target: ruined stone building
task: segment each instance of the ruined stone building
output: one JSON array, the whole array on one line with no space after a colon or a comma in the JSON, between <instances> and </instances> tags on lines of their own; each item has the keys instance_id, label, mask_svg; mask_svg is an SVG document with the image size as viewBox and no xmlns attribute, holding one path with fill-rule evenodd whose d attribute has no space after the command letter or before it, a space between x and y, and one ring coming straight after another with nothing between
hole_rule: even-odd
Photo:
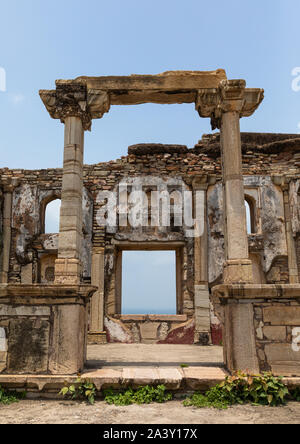
<instances>
[{"instance_id":1,"label":"ruined stone building","mask_svg":"<svg viewBox=\"0 0 300 444\"><path fill-rule=\"evenodd\" d=\"M40 95L51 117L60 119L66 126L64 168L31 171L2 168L0 172L1 203L0 207L1 251L0 270L3 304L22 305L18 297L33 298L29 305L39 305L32 292L40 292L48 298L47 306L58 296L53 289L60 288L64 298L68 297L65 289L68 285L73 298L76 285L80 294L88 287L91 298L87 305L89 334L88 339L91 343L115 342L222 344L222 336L230 308L225 299L243 298L249 302L237 306L242 308L232 315L230 339L223 335L228 354L224 357L229 369L241 365L236 362L246 363L247 368L270 368L272 352L264 351L266 336L258 332L266 324L270 331L268 336L279 345L291 341L291 329L282 323L282 339L278 339L278 331L272 331L272 322L262 318L262 312L272 305L298 305L298 298L290 302L292 287L299 297L300 250L299 199L300 169L300 136L293 134L239 133L238 118L250 116L263 100L263 91L259 89L246 89L243 81L228 81L223 70L212 73L168 73L158 76L136 76L120 78L81 78L74 81L58 81L54 91L41 91ZM213 127L221 131L206 135L192 148L180 145L142 144L129 147L127 156L109 162L83 166L83 132L90 128L92 118L99 118L113 106L146 103L194 103L201 117L211 117ZM143 182L143 190L146 194L156 189L155 177L170 193L180 187L193 193L200 192L204 205L204 226L201 236L189 237L185 226L176 226L171 212L171 227L147 227L117 226L112 229L99 225L97 217L104 203L98 197L100 191L114 191L122 181L133 187L137 178ZM122 315L122 252L127 250L171 250L176 252L176 315ZM55 199L62 199L60 233L45 234L45 213L47 205ZM0 324L7 336L24 332L18 323L7 333L10 310L3 310L0 303ZM239 340L251 343L251 349L235 362L231 357L239 347ZM40 365L39 372L56 372L62 359L55 356L52 368ZM44 338L51 336L51 318L43 311L42 322L50 325ZM249 207L252 228L246 230L246 202ZM26 331L35 334L36 324L28 324ZM251 326L244 310L251 310ZM72 371L81 367L77 360L71 367ZM242 321L247 333L238 333ZM286 325L298 326L297 320ZM45 356L52 352L45 346ZM16 317L23 319L22 310ZM13 364L4 364L9 367L12 372ZM247 339L253 334L253 341Z\"/></svg>"}]
</instances>

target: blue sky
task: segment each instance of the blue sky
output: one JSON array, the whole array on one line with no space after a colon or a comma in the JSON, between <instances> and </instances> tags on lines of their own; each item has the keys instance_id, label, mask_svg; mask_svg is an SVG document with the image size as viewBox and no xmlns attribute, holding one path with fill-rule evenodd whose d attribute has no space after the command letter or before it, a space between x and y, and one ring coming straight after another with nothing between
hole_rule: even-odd
<instances>
[{"instance_id":1,"label":"blue sky","mask_svg":"<svg viewBox=\"0 0 300 444\"><path fill-rule=\"evenodd\" d=\"M123 273L122 286L122 310L123 314L176 314L176 286L175 263L176 258L175 251L124 251L122 269Z\"/></svg>"},{"instance_id":2,"label":"blue sky","mask_svg":"<svg viewBox=\"0 0 300 444\"><path fill-rule=\"evenodd\" d=\"M245 78L249 87L265 87L266 97L260 109L253 117L242 120L241 125L243 131L297 132L300 119L300 95L291 90L292 69L300 65L300 49L299 28L300 2L296 0L234 0L209 2L202 0L112 0L108 1L98 0L50 0L12 0L1 2L0 27L0 66L7 71L7 93L0 92L0 128L1 166L16 168L39 168L56 167L62 165L63 124L50 118L38 97L38 89L54 88L54 81L59 78L74 78L80 75L106 75L153 74L169 70L206 70L225 68L229 78ZM128 145L140 142L182 143L192 147L210 129L209 120L199 118L192 105L143 105L132 107L115 107L102 119L94 122L92 132L86 134L85 163L96 163L126 155Z\"/></svg>"},{"instance_id":3,"label":"blue sky","mask_svg":"<svg viewBox=\"0 0 300 444\"><path fill-rule=\"evenodd\" d=\"M63 126L59 121L50 119L38 95L38 90L54 88L55 80L61 78L74 78L81 75L109 75L154 74L170 70L212 70L218 68L226 69L228 78L245 78L249 87L265 88L265 100L254 116L241 120L241 129L245 131L297 133L300 120L300 93L292 90L292 70L300 65L300 47L299 28L300 0L216 0L212 2L201 0L84 0L50 0L2 0L0 14L0 67L6 71L6 92L0 92L0 137L1 167L35 169L61 166L63 151ZM130 107L115 107L102 119L94 122L92 132L86 133L85 150L85 162L90 164L114 159L126 154L129 145L141 142L178 143L193 146L210 128L209 120L199 118L192 105L149 105Z\"/></svg>"}]
</instances>

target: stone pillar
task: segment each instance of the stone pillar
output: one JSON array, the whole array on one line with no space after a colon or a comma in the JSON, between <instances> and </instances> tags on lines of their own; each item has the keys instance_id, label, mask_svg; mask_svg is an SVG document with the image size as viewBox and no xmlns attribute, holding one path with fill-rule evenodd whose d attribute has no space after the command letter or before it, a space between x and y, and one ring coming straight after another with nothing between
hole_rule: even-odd
<instances>
[{"instance_id":1,"label":"stone pillar","mask_svg":"<svg viewBox=\"0 0 300 444\"><path fill-rule=\"evenodd\" d=\"M3 245L2 249L1 258L2 267L0 275L0 283L4 284L8 283L9 263L10 259L11 237L11 228L12 206L12 198L14 186L7 184L3 188L4 193L3 216Z\"/></svg>"},{"instance_id":2,"label":"stone pillar","mask_svg":"<svg viewBox=\"0 0 300 444\"><path fill-rule=\"evenodd\" d=\"M221 144L224 198L226 263L224 269L224 283L249 283L253 282L252 271L252 265L249 259L246 220L246 213L244 201L244 190L242 172L242 162L241 143L239 119L253 114L264 98L264 90L255 88L246 89L246 82L242 80L222 80L219 85L218 89L199 89L196 100L196 108L201 117L211 117L212 129L219 128L221 133Z\"/></svg>"},{"instance_id":3,"label":"stone pillar","mask_svg":"<svg viewBox=\"0 0 300 444\"><path fill-rule=\"evenodd\" d=\"M287 247L288 255L289 279L289 284L298 284L299 282L298 270L297 257L295 242L293 235L291 223L291 214L289 198L289 184L285 184L282 186L284 201L285 222L286 228Z\"/></svg>"},{"instance_id":4,"label":"stone pillar","mask_svg":"<svg viewBox=\"0 0 300 444\"><path fill-rule=\"evenodd\" d=\"M58 250L58 258L55 264L55 282L58 284L79 284L81 273L81 254L83 237L82 234L82 204L83 182L83 161L84 139L84 130L82 120L78 117L67 117L65 120L65 133L64 156L62 191L60 221L60 228Z\"/></svg>"},{"instance_id":5,"label":"stone pillar","mask_svg":"<svg viewBox=\"0 0 300 444\"><path fill-rule=\"evenodd\" d=\"M90 308L90 320L89 343L106 343L106 334L104 331L104 248L98 248L93 251L92 258L92 262L91 283L93 286L98 288L91 299Z\"/></svg>"},{"instance_id":6,"label":"stone pillar","mask_svg":"<svg viewBox=\"0 0 300 444\"><path fill-rule=\"evenodd\" d=\"M105 112L109 111L110 105L109 96L106 92L88 89L84 80L66 81L56 81L56 90L40 90L40 96L49 113L52 118L61 120L65 125L64 163L61 206L58 258L55 265L55 284L80 284L81 270L82 230L82 209L83 175L84 131L91 129L92 118L101 118Z\"/></svg>"},{"instance_id":7,"label":"stone pillar","mask_svg":"<svg viewBox=\"0 0 300 444\"><path fill-rule=\"evenodd\" d=\"M245 197L242 170L242 157L240 127L240 115L244 101L245 82L241 80L237 81L226 81L221 89L222 99L222 112L220 122L223 183L225 218L225 247L226 261L224 269L224 283L250 283L253 281L252 272L252 264L249 259L245 201Z\"/></svg>"},{"instance_id":8,"label":"stone pillar","mask_svg":"<svg viewBox=\"0 0 300 444\"><path fill-rule=\"evenodd\" d=\"M211 342L210 325L210 297L208 285L208 251L207 228L207 190L208 186L207 181L207 177L195 178L192 185L194 194L194 205L195 203L196 193L203 193L203 200L204 208L202 221L196 221L196 235L194 239L194 274L195 310L195 342L207 345Z\"/></svg>"}]
</instances>

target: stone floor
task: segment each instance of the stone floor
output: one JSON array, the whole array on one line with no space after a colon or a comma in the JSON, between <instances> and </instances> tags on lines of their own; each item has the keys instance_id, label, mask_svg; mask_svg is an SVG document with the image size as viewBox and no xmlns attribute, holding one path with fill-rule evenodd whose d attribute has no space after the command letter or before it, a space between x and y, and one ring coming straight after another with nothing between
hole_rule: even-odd
<instances>
[{"instance_id":1,"label":"stone floor","mask_svg":"<svg viewBox=\"0 0 300 444\"><path fill-rule=\"evenodd\" d=\"M223 347L213 346L206 347L194 345L161 345L153 344L149 345L143 344L106 344L104 345L94 345L88 346L87 365L87 369L108 368L119 370L125 367L179 367L183 364L193 367L223 367Z\"/></svg>"}]
</instances>

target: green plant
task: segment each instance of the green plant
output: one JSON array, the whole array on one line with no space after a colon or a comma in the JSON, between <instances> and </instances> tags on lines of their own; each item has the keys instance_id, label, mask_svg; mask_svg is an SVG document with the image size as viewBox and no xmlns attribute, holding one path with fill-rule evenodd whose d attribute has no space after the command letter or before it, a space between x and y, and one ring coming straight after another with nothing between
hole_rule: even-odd
<instances>
[{"instance_id":1,"label":"green plant","mask_svg":"<svg viewBox=\"0 0 300 444\"><path fill-rule=\"evenodd\" d=\"M80 399L86 399L90 404L94 404L97 389L93 382L89 380L82 380L80 376L79 376L74 384L68 385L62 388L59 394L65 397L69 397L73 400Z\"/></svg>"},{"instance_id":2,"label":"green plant","mask_svg":"<svg viewBox=\"0 0 300 444\"><path fill-rule=\"evenodd\" d=\"M19 402L19 400L24 399L26 395L26 392L7 391L8 390L6 390L0 386L0 404L2 404L7 405L12 403Z\"/></svg>"},{"instance_id":3,"label":"green plant","mask_svg":"<svg viewBox=\"0 0 300 444\"><path fill-rule=\"evenodd\" d=\"M247 375L239 372L234 375L226 378L225 381L207 391L205 395L200 393L196 393L184 401L184 406L194 406L199 408L208 407L213 407L221 409L225 409L234 404L240 404L251 403L255 405L265 405L276 406L284 404L286 397L290 394L287 388L283 383L281 377L275 377L270 373L265 373L262 375Z\"/></svg>"},{"instance_id":4,"label":"green plant","mask_svg":"<svg viewBox=\"0 0 300 444\"><path fill-rule=\"evenodd\" d=\"M163 403L172 400L172 394L166 392L166 388L163 384L156 387L147 386L141 387L135 390L129 387L126 391L120 392L115 392L112 388L104 391L105 400L108 404L112 405L113 404L117 406L125 406L133 404L149 404L154 402L159 403Z\"/></svg>"}]
</instances>

